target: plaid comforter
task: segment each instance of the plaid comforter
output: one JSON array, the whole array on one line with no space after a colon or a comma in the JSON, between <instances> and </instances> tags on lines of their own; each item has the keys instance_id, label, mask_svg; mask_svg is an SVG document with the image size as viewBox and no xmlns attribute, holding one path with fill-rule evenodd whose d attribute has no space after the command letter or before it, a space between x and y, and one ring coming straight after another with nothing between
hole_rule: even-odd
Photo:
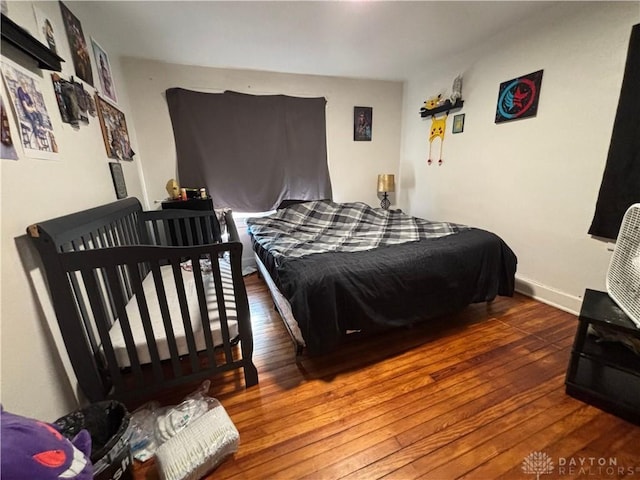
<instances>
[{"instance_id":1,"label":"plaid comforter","mask_svg":"<svg viewBox=\"0 0 640 480\"><path fill-rule=\"evenodd\" d=\"M278 266L284 257L297 258L316 253L335 252L353 252L371 250L379 247L447 236L470 228L465 226L447 222L433 222L407 215L398 210L385 210L378 208L372 208L364 203L337 203L324 200L301 203L291 206L264 217L254 217L247 219L247 225L250 233L258 243L272 254Z\"/></svg>"}]
</instances>

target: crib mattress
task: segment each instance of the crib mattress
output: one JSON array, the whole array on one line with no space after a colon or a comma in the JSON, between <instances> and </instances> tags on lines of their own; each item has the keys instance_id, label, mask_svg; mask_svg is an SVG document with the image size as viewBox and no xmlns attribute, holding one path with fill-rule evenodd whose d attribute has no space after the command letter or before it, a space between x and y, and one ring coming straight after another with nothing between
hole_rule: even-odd
<instances>
[{"instance_id":1,"label":"crib mattress","mask_svg":"<svg viewBox=\"0 0 640 480\"><path fill-rule=\"evenodd\" d=\"M172 267L169 265L160 267L173 331L177 346L178 354L181 356L189 353ZM148 274L142 283L158 353L161 360L171 359L167 336L162 317L152 274ZM207 350L198 300L194 275L191 271L184 270L183 280L191 324L197 351ZM144 331L137 300L135 294L127 304L126 311L140 364L152 363ZM231 340L238 335L237 314L230 265L225 259L219 259L223 288L224 302L228 323ZM212 273L203 273L203 280L209 317L209 326L215 347L223 344L214 282ZM128 354L119 318L111 327L109 334L119 368L131 367L131 361Z\"/></svg>"}]
</instances>

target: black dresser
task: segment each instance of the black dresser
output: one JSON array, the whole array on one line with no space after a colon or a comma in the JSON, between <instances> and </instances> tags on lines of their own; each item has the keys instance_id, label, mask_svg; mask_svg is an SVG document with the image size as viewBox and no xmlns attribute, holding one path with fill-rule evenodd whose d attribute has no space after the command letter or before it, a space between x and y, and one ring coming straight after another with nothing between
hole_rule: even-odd
<instances>
[{"instance_id":1,"label":"black dresser","mask_svg":"<svg viewBox=\"0 0 640 480\"><path fill-rule=\"evenodd\" d=\"M214 209L212 199L210 198L203 199L201 198L192 198L185 200L167 200L163 201L161 205L163 210L170 209L182 209L203 211L212 210Z\"/></svg>"},{"instance_id":2,"label":"black dresser","mask_svg":"<svg viewBox=\"0 0 640 480\"><path fill-rule=\"evenodd\" d=\"M199 227L192 223L188 227L183 222L188 220L176 220L178 225L172 223L168 225L169 234L173 245L191 245L204 243L221 242L221 229L218 221L215 215L201 218ZM211 198L190 198L186 200L164 200L161 205L163 210L172 209L177 209L203 211L214 211L213 203ZM191 230L192 239L188 239L187 228ZM206 237L201 241L203 233ZM177 232L182 232L179 238ZM192 222L197 219L191 219Z\"/></svg>"}]
</instances>

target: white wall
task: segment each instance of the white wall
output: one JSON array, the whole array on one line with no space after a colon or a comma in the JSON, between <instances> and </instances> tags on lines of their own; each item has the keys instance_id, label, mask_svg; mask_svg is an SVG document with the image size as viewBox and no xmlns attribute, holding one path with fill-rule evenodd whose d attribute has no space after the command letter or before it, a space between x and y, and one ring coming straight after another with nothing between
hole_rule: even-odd
<instances>
[{"instance_id":1,"label":"white wall","mask_svg":"<svg viewBox=\"0 0 640 480\"><path fill-rule=\"evenodd\" d=\"M164 93L168 88L177 87L201 91L219 92L229 90L252 94L282 94L305 97L326 97L326 102L328 160L335 201L359 201L375 202L377 174L385 172L394 173L399 161L400 139L400 126L402 115L402 83L371 80L361 80L331 77L285 74L245 70L235 70L179 65L126 57L122 62L138 134L140 150L146 160L144 168L150 199L161 200L167 196L165 188L166 181L176 174L175 144ZM371 142L353 142L353 110L354 106L373 106L373 133Z\"/></svg>"},{"instance_id":2,"label":"white wall","mask_svg":"<svg viewBox=\"0 0 640 480\"><path fill-rule=\"evenodd\" d=\"M577 312L585 288L604 289L604 280L610 257L610 244L591 238L588 233L606 160L623 74L631 28L640 18L638 2L564 2L551 7L539 16L520 23L486 44L463 53L445 63L426 66L421 74L410 79L405 90L405 107L401 164L401 202L414 215L463 223L494 231L508 243L518 256L518 289L569 311ZM426 98L442 90L450 89L453 77L463 73L463 109L450 113L444 145L444 166L427 165L429 119L421 119L417 112ZM537 117L498 124L494 123L499 83L540 69L544 70ZM453 114L466 113L464 133L451 134ZM436 156L439 148L437 139L433 149Z\"/></svg>"},{"instance_id":3,"label":"white wall","mask_svg":"<svg viewBox=\"0 0 640 480\"><path fill-rule=\"evenodd\" d=\"M42 78L41 86L60 152L59 159L55 161L28 158L18 147L19 160L0 160L2 192L1 199L1 369L1 402L7 410L51 421L76 407L75 382L70 382L63 367L66 357L64 349L58 354L59 332L38 267L40 261L25 234L27 225L116 200L98 118L90 117L90 124L76 129L62 123L52 87L50 72L38 69L33 61L2 43L2 54ZM53 20L59 55L64 59L62 75L66 78L75 75L58 2L39 2L37 6ZM129 195L145 200L140 167L141 160L138 154L133 162L122 162ZM31 32L37 31L31 2L8 2L8 17ZM127 92L117 58L111 58L115 84L119 97L119 107L129 119ZM95 20L79 16L88 43ZM18 145L15 118L10 108L9 119L12 133ZM109 53L109 38L96 38L102 47ZM135 130L129 125L132 147L137 152ZM3 82L2 94L6 106L10 102ZM74 12L73 1L66 4ZM93 94L94 88L84 85ZM94 76L97 80L94 63Z\"/></svg>"},{"instance_id":4,"label":"white wall","mask_svg":"<svg viewBox=\"0 0 640 480\"><path fill-rule=\"evenodd\" d=\"M177 178L174 138L164 92L169 88L176 87L208 92L218 92L229 90L252 94L282 94L304 97L325 97L327 101L326 112L328 161L335 201L364 201L374 205L379 203L376 191L378 173L396 173L399 160L403 85L399 82L339 78L187 66L126 57L122 63L139 140L140 151L145 160L143 166L150 202L163 200L168 196L164 186L169 178ZM355 105L373 107L372 142L353 142L353 109ZM243 231L246 227L242 221L237 224L244 242L243 265L254 264L250 241ZM200 185L185 185L196 188Z\"/></svg>"}]
</instances>

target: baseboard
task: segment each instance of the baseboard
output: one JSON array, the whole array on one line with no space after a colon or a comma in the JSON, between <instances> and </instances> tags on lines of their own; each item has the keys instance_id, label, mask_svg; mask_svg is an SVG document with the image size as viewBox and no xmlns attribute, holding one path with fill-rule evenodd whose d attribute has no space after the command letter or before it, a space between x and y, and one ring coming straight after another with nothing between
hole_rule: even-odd
<instances>
[{"instance_id":1,"label":"baseboard","mask_svg":"<svg viewBox=\"0 0 640 480\"><path fill-rule=\"evenodd\" d=\"M546 286L537 283L529 279L521 277L516 277L515 282L515 290L520 293L533 298L541 302L549 305L577 316L580 310L582 302L582 298L573 296Z\"/></svg>"}]
</instances>

